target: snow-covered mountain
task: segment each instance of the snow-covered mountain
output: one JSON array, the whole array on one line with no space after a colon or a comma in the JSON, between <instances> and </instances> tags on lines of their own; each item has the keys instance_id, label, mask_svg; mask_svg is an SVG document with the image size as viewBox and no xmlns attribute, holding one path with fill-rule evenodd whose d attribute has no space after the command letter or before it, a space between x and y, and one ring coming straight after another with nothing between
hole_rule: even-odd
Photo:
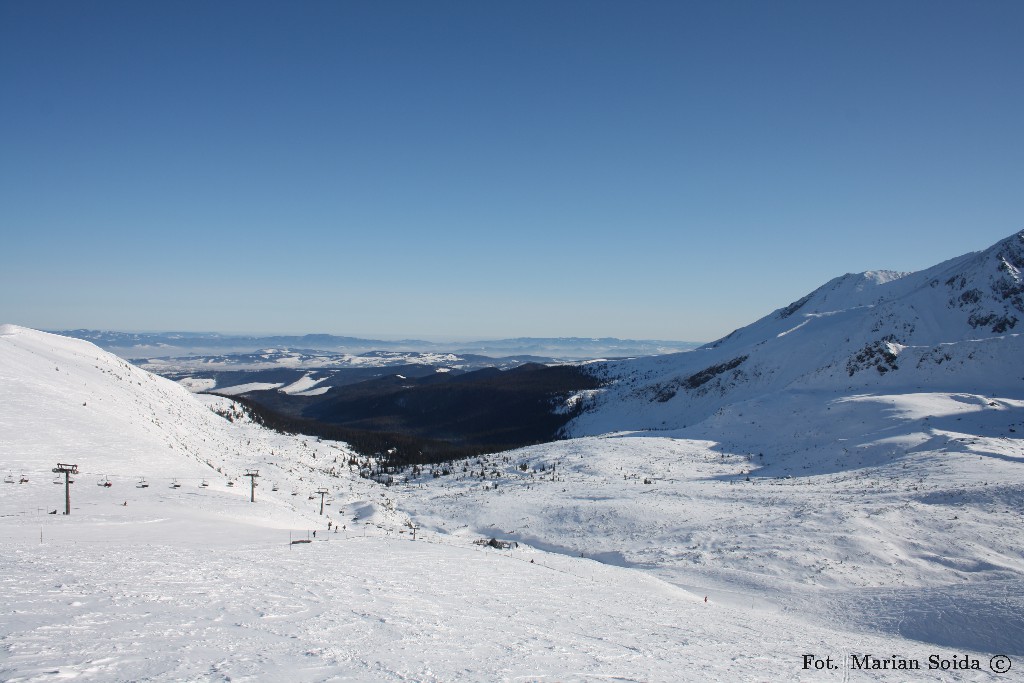
<instances>
[{"instance_id":1,"label":"snow-covered mountain","mask_svg":"<svg viewBox=\"0 0 1024 683\"><path fill-rule=\"evenodd\" d=\"M968 254L915 273L876 271L840 276L802 298L717 341L687 353L592 365L594 372L608 381L608 387L591 399L591 409L572 424L568 431L578 436L627 429L669 429L692 425L735 402L784 391L810 389L850 393L930 390L1020 394L1024 384L1024 288L1024 230L980 252Z\"/></svg>"},{"instance_id":2,"label":"snow-covered mountain","mask_svg":"<svg viewBox=\"0 0 1024 683\"><path fill-rule=\"evenodd\" d=\"M821 379L830 390L785 390L730 404L688 430L571 440L466 461L440 477L425 470L389 489L356 476L346 445L270 432L254 424L228 399L197 395L81 341L4 324L0 329L0 541L0 680L402 680L407 681L550 680L890 680L890 672L850 671L852 655L919 662L929 680L986 680L984 674L951 665L987 666L993 654L1022 655L1021 465L1024 401L963 392L850 395ZM743 362L724 372L683 375L719 404L738 388ZM51 484L57 462L78 464L70 517L49 513L63 508L63 487ZM671 406L687 395L694 416L697 394L688 386L663 402L634 397L637 406ZM834 660L839 672L807 669L804 653ZM502 550L473 543L491 535L519 544ZM903 370L854 370L886 382ZM255 504L243 474L259 469ZM927 671L932 656L945 669Z\"/></svg>"}]
</instances>

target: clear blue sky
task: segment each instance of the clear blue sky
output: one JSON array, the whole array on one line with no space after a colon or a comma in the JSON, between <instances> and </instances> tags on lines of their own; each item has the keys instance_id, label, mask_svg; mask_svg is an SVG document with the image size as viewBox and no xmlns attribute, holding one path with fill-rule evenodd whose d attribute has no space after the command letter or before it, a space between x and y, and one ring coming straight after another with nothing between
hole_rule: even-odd
<instances>
[{"instance_id":1,"label":"clear blue sky","mask_svg":"<svg viewBox=\"0 0 1024 683\"><path fill-rule=\"evenodd\" d=\"M1024 226L1024 2L603 2L598 0L525 2L64 2L4 0L0 7L0 320L36 327L361 334L428 337L591 336L711 340L790 302L838 274L880 268L914 270L989 245Z\"/></svg>"}]
</instances>

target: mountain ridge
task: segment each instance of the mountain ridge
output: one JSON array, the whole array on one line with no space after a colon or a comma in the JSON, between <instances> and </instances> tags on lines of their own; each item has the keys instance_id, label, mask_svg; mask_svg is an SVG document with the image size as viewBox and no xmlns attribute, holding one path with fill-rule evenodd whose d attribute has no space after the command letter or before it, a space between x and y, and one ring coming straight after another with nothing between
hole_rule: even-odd
<instances>
[{"instance_id":1,"label":"mountain ridge","mask_svg":"<svg viewBox=\"0 0 1024 683\"><path fill-rule=\"evenodd\" d=\"M836 277L802 298L693 351L650 358L587 365L607 386L592 398L589 409L567 426L567 434L582 436L629 429L672 429L694 424L730 403L790 389L823 389L839 392L906 389L965 390L1020 393L1024 376L1024 338L1015 330L1024 313L1024 230L980 251L962 255L915 273L878 270Z\"/></svg>"}]
</instances>

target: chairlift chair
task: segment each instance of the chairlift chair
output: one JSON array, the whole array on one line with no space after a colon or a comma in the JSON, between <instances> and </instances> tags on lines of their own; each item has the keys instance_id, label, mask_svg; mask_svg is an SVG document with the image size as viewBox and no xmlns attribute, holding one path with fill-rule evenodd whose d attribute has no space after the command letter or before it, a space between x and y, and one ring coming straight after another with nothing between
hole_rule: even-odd
<instances>
[{"instance_id":1,"label":"chairlift chair","mask_svg":"<svg viewBox=\"0 0 1024 683\"><path fill-rule=\"evenodd\" d=\"M28 483L30 481L29 480L23 473L20 478L19 483L20 484Z\"/></svg>"},{"instance_id":2,"label":"chairlift chair","mask_svg":"<svg viewBox=\"0 0 1024 683\"><path fill-rule=\"evenodd\" d=\"M10 473L5 477L4 482L7 483L15 483L12 472Z\"/></svg>"},{"instance_id":3,"label":"chairlift chair","mask_svg":"<svg viewBox=\"0 0 1024 683\"><path fill-rule=\"evenodd\" d=\"M272 485L272 491L278 491L279 489L276 483Z\"/></svg>"},{"instance_id":4,"label":"chairlift chair","mask_svg":"<svg viewBox=\"0 0 1024 683\"><path fill-rule=\"evenodd\" d=\"M141 478L139 482L137 483L136 488L147 488L150 486L149 485L144 478Z\"/></svg>"},{"instance_id":5,"label":"chairlift chair","mask_svg":"<svg viewBox=\"0 0 1024 683\"><path fill-rule=\"evenodd\" d=\"M200 485L200 487L205 488L209 486L207 480L203 479Z\"/></svg>"},{"instance_id":6,"label":"chairlift chair","mask_svg":"<svg viewBox=\"0 0 1024 683\"><path fill-rule=\"evenodd\" d=\"M61 479L59 475L57 476L56 476L52 483L56 485L60 485L64 483Z\"/></svg>"},{"instance_id":7,"label":"chairlift chair","mask_svg":"<svg viewBox=\"0 0 1024 683\"><path fill-rule=\"evenodd\" d=\"M109 488L112 487L112 483L110 482L109 477L105 477L98 481L97 486Z\"/></svg>"},{"instance_id":8,"label":"chairlift chair","mask_svg":"<svg viewBox=\"0 0 1024 683\"><path fill-rule=\"evenodd\" d=\"M234 482L233 480L229 480L227 483L228 488L229 487L233 487L234 486Z\"/></svg>"},{"instance_id":9,"label":"chairlift chair","mask_svg":"<svg viewBox=\"0 0 1024 683\"><path fill-rule=\"evenodd\" d=\"M171 488L175 489L180 488L181 485L177 482L176 478L172 480Z\"/></svg>"}]
</instances>

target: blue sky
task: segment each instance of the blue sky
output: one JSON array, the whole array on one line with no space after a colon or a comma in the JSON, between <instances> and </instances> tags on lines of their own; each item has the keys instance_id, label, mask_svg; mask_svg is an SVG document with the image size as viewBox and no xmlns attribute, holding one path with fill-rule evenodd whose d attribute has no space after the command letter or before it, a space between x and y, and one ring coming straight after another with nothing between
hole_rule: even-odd
<instances>
[{"instance_id":1,"label":"blue sky","mask_svg":"<svg viewBox=\"0 0 1024 683\"><path fill-rule=\"evenodd\" d=\"M288 2L43 2L0 2L0 321L48 329L200 330L430 337L585 336L711 340L790 302L837 275L877 268L915 270L989 245L1024 226L1024 3L1016 2Z\"/></svg>"}]
</instances>

